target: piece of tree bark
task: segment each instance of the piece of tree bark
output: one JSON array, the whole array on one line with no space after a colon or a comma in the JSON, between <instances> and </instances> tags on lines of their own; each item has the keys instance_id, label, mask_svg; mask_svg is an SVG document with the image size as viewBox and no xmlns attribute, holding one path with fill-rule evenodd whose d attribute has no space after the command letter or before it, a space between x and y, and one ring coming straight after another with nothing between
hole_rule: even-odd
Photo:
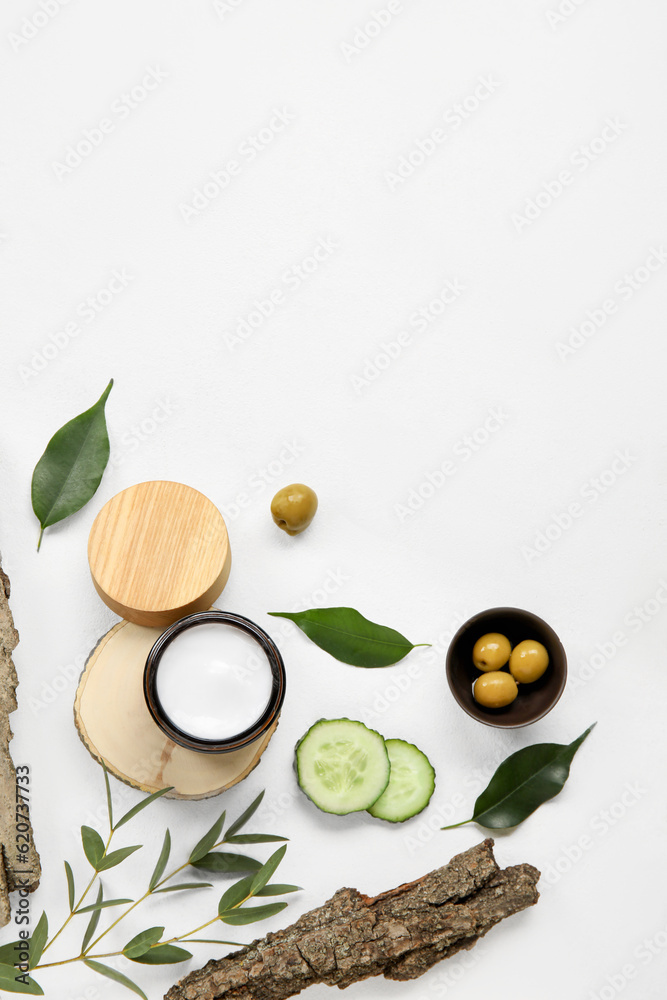
<instances>
[{"instance_id":1,"label":"piece of tree bark","mask_svg":"<svg viewBox=\"0 0 667 1000\"><path fill-rule=\"evenodd\" d=\"M9 580L0 566L0 926L4 926L12 918L8 893L20 889L26 889L31 892L38 886L41 872L39 856L34 846L28 811L30 786L20 782L18 787L25 789L25 797L22 801L17 794L17 776L8 745L13 737L8 716L17 709L16 690L18 680L11 654L18 643L19 637L14 625L8 601L10 590ZM27 843L28 851L20 851Z\"/></svg>"},{"instance_id":2,"label":"piece of tree bark","mask_svg":"<svg viewBox=\"0 0 667 1000\"><path fill-rule=\"evenodd\" d=\"M245 948L189 974L166 994L166 1000L285 1000L312 984L321 983L342 988L369 977L381 975L390 980L415 979L441 960L472 946L502 919L538 902L536 886L540 873L528 863L501 870L493 857L493 841L489 838L421 878L370 898L351 888L340 889L321 907L305 914L290 927L269 935Z\"/></svg>"}]
</instances>

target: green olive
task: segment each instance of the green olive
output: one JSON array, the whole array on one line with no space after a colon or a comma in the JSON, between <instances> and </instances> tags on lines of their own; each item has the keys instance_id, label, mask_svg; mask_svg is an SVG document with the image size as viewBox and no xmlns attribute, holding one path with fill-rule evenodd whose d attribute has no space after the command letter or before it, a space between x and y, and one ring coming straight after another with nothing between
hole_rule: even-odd
<instances>
[{"instance_id":1,"label":"green olive","mask_svg":"<svg viewBox=\"0 0 667 1000\"><path fill-rule=\"evenodd\" d=\"M524 640L513 649L510 657L509 668L512 675L518 683L531 683L539 679L547 669L549 662L549 655L544 645L534 640Z\"/></svg>"},{"instance_id":2,"label":"green olive","mask_svg":"<svg viewBox=\"0 0 667 1000\"><path fill-rule=\"evenodd\" d=\"M475 667L482 671L497 671L507 663L510 657L511 647L508 639L500 633L489 633L482 636L474 645L472 654Z\"/></svg>"},{"instance_id":3,"label":"green olive","mask_svg":"<svg viewBox=\"0 0 667 1000\"><path fill-rule=\"evenodd\" d=\"M318 501L317 496L311 488L303 484L297 483L283 488L276 493L271 503L271 511L274 522L289 535L299 534L309 526L314 517L318 507Z\"/></svg>"},{"instance_id":4,"label":"green olive","mask_svg":"<svg viewBox=\"0 0 667 1000\"><path fill-rule=\"evenodd\" d=\"M511 704L517 696L518 692L516 681L509 673L502 671L493 671L482 674L475 682L473 688L474 699L481 705L490 708L500 708Z\"/></svg>"}]
</instances>

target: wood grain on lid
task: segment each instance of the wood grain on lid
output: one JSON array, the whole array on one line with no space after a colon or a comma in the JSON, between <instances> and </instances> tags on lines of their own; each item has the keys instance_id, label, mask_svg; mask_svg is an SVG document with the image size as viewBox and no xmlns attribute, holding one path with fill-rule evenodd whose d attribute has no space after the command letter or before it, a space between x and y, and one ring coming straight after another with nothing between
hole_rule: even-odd
<instances>
[{"instance_id":1,"label":"wood grain on lid","mask_svg":"<svg viewBox=\"0 0 667 1000\"><path fill-rule=\"evenodd\" d=\"M150 481L130 487L110 499L95 518L89 538L88 556L93 582L102 599L121 616L138 624L165 625L188 613L206 608L218 597L227 581L231 560L227 531L222 515L212 502L197 490L182 484L168 481Z\"/></svg>"}]
</instances>

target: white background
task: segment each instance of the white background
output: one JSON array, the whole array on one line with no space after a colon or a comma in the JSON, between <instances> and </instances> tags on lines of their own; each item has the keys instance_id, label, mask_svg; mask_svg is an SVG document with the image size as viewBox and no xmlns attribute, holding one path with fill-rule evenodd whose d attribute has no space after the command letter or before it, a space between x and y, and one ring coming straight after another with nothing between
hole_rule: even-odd
<instances>
[{"instance_id":1,"label":"white background","mask_svg":"<svg viewBox=\"0 0 667 1000\"><path fill-rule=\"evenodd\" d=\"M289 691L279 729L257 771L218 801L158 803L118 843L146 842L146 849L106 879L108 895L142 887L168 823L180 858L226 805L233 815L266 787L266 803L252 828L291 837L280 878L306 887L285 912L255 930L276 929L347 884L373 894L439 866L484 836L475 826L439 833L442 822L463 819L498 760L533 741L568 742L597 720L563 793L495 845L501 865L530 860L543 871L539 905L496 928L465 960L453 959L410 984L370 981L350 988L350 997L559 999L663 998L667 964L664 876L665 637L664 396L667 212L665 206L665 7L656 0L562 0L495 0L402 0L387 26L363 28L384 4L238 1L43 3L14 0L2 10L4 116L2 254L5 276L2 372L3 414L0 541L21 643L15 655L20 681L12 755L32 768L33 820L45 875L32 907L58 925L66 898L63 857L84 880L79 825L103 825L103 776L78 739L71 716L76 679L87 652L116 619L95 595L85 562L88 530L103 501L130 484L152 478L178 479L203 491L226 512L234 557L232 576L218 605L250 616L276 635L288 665ZM553 624L569 653L570 685L554 712L531 728L507 733L482 726L459 711L443 676L448 634L473 613L501 603L532 609ZM293 743L316 718L364 715L384 734L418 741L437 769L437 789L428 811L402 826L322 815L297 791L292 771ZM52 432L97 399L111 376L116 380L106 408L113 459L90 506L46 533L40 554L28 495L32 470ZM348 605L433 647L385 671L361 671L339 663L264 613L317 605ZM291 539L275 529L267 509L274 490L296 480L315 487L321 508L310 531ZM164 922L171 937L215 913L214 891L138 913L116 946L147 925ZM79 966L40 976L50 998L114 998L131 994ZM154 999L213 952L202 944L189 966L154 970L123 964ZM277 122L274 109L293 119L251 159L242 143ZM150 69L167 76L128 113L117 110ZM277 291L278 306L243 339L238 325ZM209 178L232 160L241 166L224 191ZM106 117L112 126L96 147L76 146ZM449 460L454 472L436 489L425 478ZM322 239L332 247L315 271L307 259ZM449 282L463 290L445 309L437 298ZM139 795L113 782L119 809ZM104 292L115 270L128 284L112 296ZM76 953L84 917L60 953ZM493 407L504 414L493 432L481 430ZM440 145L424 142L439 127Z\"/></svg>"}]
</instances>

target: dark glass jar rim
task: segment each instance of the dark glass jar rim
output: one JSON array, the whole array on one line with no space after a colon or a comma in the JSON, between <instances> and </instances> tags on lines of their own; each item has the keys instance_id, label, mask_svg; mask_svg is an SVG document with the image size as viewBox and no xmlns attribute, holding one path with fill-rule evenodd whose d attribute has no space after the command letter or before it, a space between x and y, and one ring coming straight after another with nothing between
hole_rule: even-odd
<instances>
[{"instance_id":1,"label":"dark glass jar rim","mask_svg":"<svg viewBox=\"0 0 667 1000\"><path fill-rule=\"evenodd\" d=\"M233 613L214 609L188 615L169 626L158 638L149 652L145 665L143 685L146 704L153 719L163 733L176 744L190 750L206 753L220 753L231 752L247 746L267 733L279 715L285 697L286 677L284 663L277 646L268 634L259 626L246 617ZM157 693L157 673L161 657L169 644L186 630L199 625L211 623L223 624L239 629L254 639L267 657L272 675L272 687L268 706L259 719L250 727L233 737L215 740L195 737L179 729L168 716L164 710Z\"/></svg>"}]
</instances>

